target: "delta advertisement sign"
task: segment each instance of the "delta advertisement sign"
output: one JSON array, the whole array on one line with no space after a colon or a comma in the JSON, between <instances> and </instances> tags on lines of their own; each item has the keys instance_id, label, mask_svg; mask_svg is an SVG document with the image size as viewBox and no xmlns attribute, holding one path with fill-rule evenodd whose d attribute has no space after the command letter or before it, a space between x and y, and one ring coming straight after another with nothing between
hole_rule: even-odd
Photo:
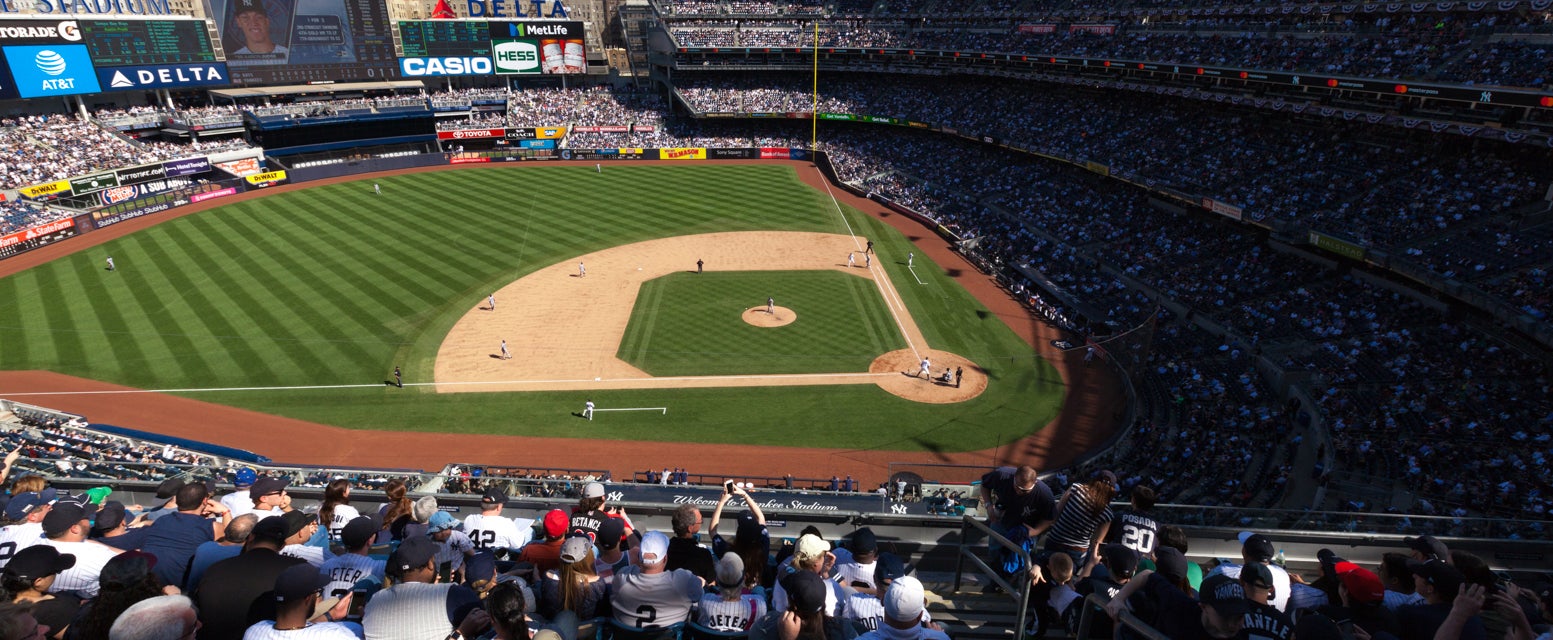
<instances>
[{"instance_id":1,"label":"delta advertisement sign","mask_svg":"<svg viewBox=\"0 0 1553 640\"><path fill-rule=\"evenodd\" d=\"M172 64L106 68L97 70L98 82L109 91L227 85L229 81L226 63L198 63L194 64Z\"/></svg>"}]
</instances>

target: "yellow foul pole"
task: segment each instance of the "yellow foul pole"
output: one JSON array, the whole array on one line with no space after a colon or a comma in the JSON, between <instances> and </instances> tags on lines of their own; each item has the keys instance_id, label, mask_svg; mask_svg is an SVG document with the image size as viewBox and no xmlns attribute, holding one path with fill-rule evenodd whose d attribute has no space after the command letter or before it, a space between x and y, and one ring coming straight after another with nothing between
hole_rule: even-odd
<instances>
[{"instance_id":1,"label":"yellow foul pole","mask_svg":"<svg viewBox=\"0 0 1553 640\"><path fill-rule=\"evenodd\" d=\"M811 113L811 150L817 149L817 125L818 115L817 111L818 99L817 91L818 79L819 24L819 20L817 18L814 22L813 65L813 79Z\"/></svg>"}]
</instances>

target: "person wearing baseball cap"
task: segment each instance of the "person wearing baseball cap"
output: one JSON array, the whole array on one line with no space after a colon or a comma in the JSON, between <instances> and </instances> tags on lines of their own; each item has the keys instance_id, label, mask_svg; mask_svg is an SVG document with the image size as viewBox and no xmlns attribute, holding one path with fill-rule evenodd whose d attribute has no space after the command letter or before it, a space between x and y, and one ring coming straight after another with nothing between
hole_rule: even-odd
<instances>
[{"instance_id":1,"label":"person wearing baseball cap","mask_svg":"<svg viewBox=\"0 0 1553 640\"><path fill-rule=\"evenodd\" d=\"M317 514L294 509L281 515L287 526L285 545L280 553L285 556L300 558L306 561L316 569L321 567L332 555L324 545L327 545L327 538L321 538L318 544L313 542L318 534L320 527Z\"/></svg>"},{"instance_id":2,"label":"person wearing baseball cap","mask_svg":"<svg viewBox=\"0 0 1553 640\"><path fill-rule=\"evenodd\" d=\"M466 516L463 522L463 530L469 537L476 549L504 554L510 552L515 553L530 541L532 533L519 528L514 520L501 516L508 499L506 492L501 488L493 484L485 489L480 505L482 510L478 513Z\"/></svg>"},{"instance_id":3,"label":"person wearing baseball cap","mask_svg":"<svg viewBox=\"0 0 1553 640\"><path fill-rule=\"evenodd\" d=\"M1399 636L1402 640L1431 639L1449 616L1455 599L1466 580L1461 571L1441 560L1431 559L1424 561L1414 559L1407 561L1407 568L1413 572L1416 592L1424 598L1425 603L1401 607L1396 612L1401 632ZM1463 640L1481 640L1486 637L1486 630L1481 619L1475 615L1469 618L1463 626L1459 637Z\"/></svg>"},{"instance_id":4,"label":"person wearing baseball cap","mask_svg":"<svg viewBox=\"0 0 1553 640\"><path fill-rule=\"evenodd\" d=\"M282 516L271 516L258 520L248 537L244 550L238 555L212 564L192 589L191 596L197 606L199 618L204 628L200 638L240 638L246 628L261 620L275 619L274 599L262 597L272 590L279 575L288 568L299 565L311 567L302 559L280 555L288 534L288 524ZM167 561L159 558L156 567Z\"/></svg>"},{"instance_id":5,"label":"person wearing baseball cap","mask_svg":"<svg viewBox=\"0 0 1553 640\"><path fill-rule=\"evenodd\" d=\"M60 502L43 519L44 533L47 539L43 543L75 558L74 566L58 575L53 587L56 591L75 592L86 598L95 597L99 588L98 577L102 567L121 550L88 540L91 523L89 510L77 504Z\"/></svg>"},{"instance_id":6,"label":"person wearing baseball cap","mask_svg":"<svg viewBox=\"0 0 1553 640\"><path fill-rule=\"evenodd\" d=\"M0 529L0 546L7 546L11 549L17 551L39 543L43 540L43 520L51 509L56 497L55 489L48 488L38 492L25 492L13 496L5 507L6 520L17 523ZM0 567L4 567L8 559L0 557Z\"/></svg>"},{"instance_id":7,"label":"person wearing baseball cap","mask_svg":"<svg viewBox=\"0 0 1553 640\"><path fill-rule=\"evenodd\" d=\"M563 543L559 569L546 572L542 575L539 585L539 601L538 612L545 617L552 620L564 612L568 612L580 619L591 619L602 613L599 609L600 603L605 601L610 582L599 579L596 573L593 543L584 534L569 534Z\"/></svg>"},{"instance_id":8,"label":"person wearing baseball cap","mask_svg":"<svg viewBox=\"0 0 1553 640\"><path fill-rule=\"evenodd\" d=\"M1079 581L1074 590L1082 597L1097 593L1103 595L1108 599L1115 598L1125 585L1131 581L1138 568L1140 557L1136 550L1121 544L1111 543L1102 545L1100 552L1101 565L1105 571L1096 570L1089 576ZM1103 617L1094 617L1091 637L1111 637L1111 620ZM1070 627L1076 627L1077 615L1082 613L1084 605L1082 599L1078 606L1071 607L1064 618L1075 617Z\"/></svg>"},{"instance_id":9,"label":"person wearing baseball cap","mask_svg":"<svg viewBox=\"0 0 1553 640\"><path fill-rule=\"evenodd\" d=\"M713 630L733 633L748 632L756 622L764 618L767 612L766 602L759 594L744 594L744 568L742 559L736 554L728 552L718 562L716 568L715 592L703 594L697 608L697 623Z\"/></svg>"},{"instance_id":10,"label":"person wearing baseball cap","mask_svg":"<svg viewBox=\"0 0 1553 640\"><path fill-rule=\"evenodd\" d=\"M429 537L417 536L405 539L390 555L387 564L387 576L393 584L375 594L366 605L363 615L363 625L366 637L376 640L421 640L450 637L456 632L463 638L475 638L489 626L489 620L479 608L479 595L463 584L446 582L437 584L436 545Z\"/></svg>"},{"instance_id":11,"label":"person wearing baseball cap","mask_svg":"<svg viewBox=\"0 0 1553 640\"><path fill-rule=\"evenodd\" d=\"M61 630L70 625L81 606L82 599L75 594L58 588L58 576L74 567L76 559L68 554L62 554L48 545L35 545L18 552L0 575L0 584L9 598L6 602L29 605L41 625Z\"/></svg>"},{"instance_id":12,"label":"person wearing baseball cap","mask_svg":"<svg viewBox=\"0 0 1553 640\"><path fill-rule=\"evenodd\" d=\"M150 523L166 515L176 512L176 497L178 490L184 486L185 482L182 478L166 478L157 487L154 494L157 499L162 501L160 505L146 511L140 516Z\"/></svg>"},{"instance_id":13,"label":"person wearing baseball cap","mask_svg":"<svg viewBox=\"0 0 1553 640\"><path fill-rule=\"evenodd\" d=\"M903 639L926 640L949 640L947 636L936 623L925 622L925 589L918 579L911 576L902 576L893 580L884 592L882 624L876 629L858 636L858 640L899 640Z\"/></svg>"},{"instance_id":14,"label":"person wearing baseball cap","mask_svg":"<svg viewBox=\"0 0 1553 640\"><path fill-rule=\"evenodd\" d=\"M834 566L835 556L831 551L830 544L814 533L800 536L794 548L794 553L787 563L777 569L778 575L784 577L789 574L804 571L810 572L820 575L827 575ZM840 585L826 579L827 591L825 614L829 617L840 617L846 597ZM772 608L776 611L787 611L787 594L779 578L772 599Z\"/></svg>"},{"instance_id":15,"label":"person wearing baseball cap","mask_svg":"<svg viewBox=\"0 0 1553 640\"><path fill-rule=\"evenodd\" d=\"M779 589L788 596L782 608L777 608L778 615L773 616L777 636L782 637L845 637L836 620L826 615L828 595L830 591L829 582L817 574L809 571L797 571L785 575L778 582Z\"/></svg>"},{"instance_id":16,"label":"person wearing baseball cap","mask_svg":"<svg viewBox=\"0 0 1553 640\"><path fill-rule=\"evenodd\" d=\"M771 543L764 516L760 509L758 501L751 498L747 488L735 482L729 481L724 483L724 492L712 514L708 527L713 555L719 557L730 552L737 554L744 563L746 587L763 586L774 589L774 572L769 564L771 556ZM735 534L731 543L717 532L722 520L723 508L735 497L742 498L749 510L738 514Z\"/></svg>"},{"instance_id":17,"label":"person wearing baseball cap","mask_svg":"<svg viewBox=\"0 0 1553 640\"><path fill-rule=\"evenodd\" d=\"M607 490L601 482L588 482L583 488L578 503L573 506L569 519L568 532L574 534L583 534L588 536L590 540L596 540L598 530L605 520L611 518L622 518L628 535L633 528L622 507L607 505Z\"/></svg>"},{"instance_id":18,"label":"person wearing baseball cap","mask_svg":"<svg viewBox=\"0 0 1553 640\"><path fill-rule=\"evenodd\" d=\"M369 555L373 542L380 527L375 518L368 516L359 516L347 523L341 531L341 543L345 552L326 561L319 570L333 579L324 592L331 594L352 590L364 581L375 586L384 583L386 560L374 559Z\"/></svg>"},{"instance_id":19,"label":"person wearing baseball cap","mask_svg":"<svg viewBox=\"0 0 1553 640\"><path fill-rule=\"evenodd\" d=\"M622 539L625 527L624 520L612 518L607 520L601 525L598 538L595 542L596 551L595 566L596 574L602 579L607 581L612 579L613 575L630 564L631 558Z\"/></svg>"},{"instance_id":20,"label":"person wearing baseball cap","mask_svg":"<svg viewBox=\"0 0 1553 640\"><path fill-rule=\"evenodd\" d=\"M1193 611L1197 610L1188 579L1188 568L1191 564L1179 549L1162 544L1156 548L1155 569L1138 571L1105 605L1104 610L1113 620L1118 618L1123 610L1130 608L1140 619L1150 623L1167 615L1167 610L1185 608Z\"/></svg>"},{"instance_id":21,"label":"person wearing baseball cap","mask_svg":"<svg viewBox=\"0 0 1553 640\"><path fill-rule=\"evenodd\" d=\"M1447 563L1451 563L1451 556L1446 545L1433 536L1428 534L1415 537L1404 537L1404 544L1409 548L1412 558L1421 562L1431 560L1438 560Z\"/></svg>"},{"instance_id":22,"label":"person wearing baseball cap","mask_svg":"<svg viewBox=\"0 0 1553 640\"><path fill-rule=\"evenodd\" d=\"M323 614L324 620L312 621L315 606L325 597L323 589L331 580L311 566L303 564L286 568L275 580L272 592L275 605L275 617L254 623L244 633L243 640L277 640L287 638L304 638L308 640L358 640L361 636L360 626L354 623L334 621L344 617L349 610L351 594L347 593L333 608Z\"/></svg>"},{"instance_id":23,"label":"person wearing baseball cap","mask_svg":"<svg viewBox=\"0 0 1553 640\"><path fill-rule=\"evenodd\" d=\"M908 574L906 565L900 557L888 552L882 552L877 554L872 582L876 587L871 593L857 590L848 590L846 603L843 609L843 618L853 622L854 627L870 630L879 629L882 623L884 612L882 596L894 580Z\"/></svg>"},{"instance_id":24,"label":"person wearing baseball cap","mask_svg":"<svg viewBox=\"0 0 1553 640\"><path fill-rule=\"evenodd\" d=\"M238 0L235 5L234 20L241 32L245 45L232 53L241 56L259 54L274 54L281 57L288 53L287 47L276 43L270 31L271 21L261 0Z\"/></svg>"},{"instance_id":25,"label":"person wearing baseball cap","mask_svg":"<svg viewBox=\"0 0 1553 640\"><path fill-rule=\"evenodd\" d=\"M692 606L700 600L704 584L703 580L686 569L666 570L670 539L661 532L651 531L642 536L638 556L641 562L617 572L612 579L611 601L614 619L623 625L636 628L669 626L687 620ZM645 615L643 611L653 611L656 615Z\"/></svg>"},{"instance_id":26,"label":"person wearing baseball cap","mask_svg":"<svg viewBox=\"0 0 1553 640\"><path fill-rule=\"evenodd\" d=\"M282 478L270 477L266 476L257 478L249 488L248 495L253 503L252 511L260 514L261 518L270 515L279 515L291 510L291 498L287 491L289 480Z\"/></svg>"},{"instance_id":27,"label":"person wearing baseball cap","mask_svg":"<svg viewBox=\"0 0 1553 640\"><path fill-rule=\"evenodd\" d=\"M1338 559L1332 563L1332 575L1336 578L1339 604L1317 607L1318 611L1337 621L1350 622L1374 636L1384 632L1395 636L1400 631L1395 614L1384 606L1385 590L1379 575L1353 563Z\"/></svg>"},{"instance_id":28,"label":"person wearing baseball cap","mask_svg":"<svg viewBox=\"0 0 1553 640\"><path fill-rule=\"evenodd\" d=\"M224 496L219 500L223 505L228 507L234 514L234 518L250 512L254 509L254 502L250 496L249 490L258 477L256 471L250 468L242 468L233 473L234 492Z\"/></svg>"},{"instance_id":29,"label":"person wearing baseball cap","mask_svg":"<svg viewBox=\"0 0 1553 640\"><path fill-rule=\"evenodd\" d=\"M559 555L570 522L566 512L556 509L546 513L542 524L545 536L543 541L533 541L526 545L518 555L517 561L531 563L539 574L560 567Z\"/></svg>"},{"instance_id":30,"label":"person wearing baseball cap","mask_svg":"<svg viewBox=\"0 0 1553 640\"><path fill-rule=\"evenodd\" d=\"M1273 577L1273 592L1271 604L1280 611L1286 611L1292 593L1291 580L1286 570L1271 563L1277 552L1272 542L1260 533L1247 532L1238 533L1238 538L1241 543L1243 564L1226 563L1213 568L1207 576L1224 575L1238 580L1243 566L1251 564L1259 564L1267 566Z\"/></svg>"},{"instance_id":31,"label":"person wearing baseball cap","mask_svg":"<svg viewBox=\"0 0 1553 640\"><path fill-rule=\"evenodd\" d=\"M1268 565L1253 563L1244 566L1239 577L1244 596L1248 603L1248 610L1245 615L1242 637L1251 640L1284 640L1291 637L1294 627L1292 618L1268 604L1275 590L1273 577Z\"/></svg>"},{"instance_id":32,"label":"person wearing baseball cap","mask_svg":"<svg viewBox=\"0 0 1553 640\"><path fill-rule=\"evenodd\" d=\"M882 593L873 580L879 551L877 538L870 528L864 527L853 532L850 537L849 548L838 548L833 551L837 559L832 574L834 580L850 590L864 591L878 595Z\"/></svg>"},{"instance_id":33,"label":"person wearing baseball cap","mask_svg":"<svg viewBox=\"0 0 1553 640\"><path fill-rule=\"evenodd\" d=\"M450 514L439 510L432 515L428 522L428 534L432 540L438 544L438 552L435 559L440 571L446 569L448 579L458 582L464 582L464 564L477 552L468 534L457 530L461 523Z\"/></svg>"}]
</instances>

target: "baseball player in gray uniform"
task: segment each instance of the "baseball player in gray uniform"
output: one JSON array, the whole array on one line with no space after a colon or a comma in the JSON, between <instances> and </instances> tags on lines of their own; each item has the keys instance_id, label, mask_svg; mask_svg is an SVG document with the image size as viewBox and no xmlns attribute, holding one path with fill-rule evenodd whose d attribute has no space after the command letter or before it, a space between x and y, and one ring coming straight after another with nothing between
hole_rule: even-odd
<instances>
[{"instance_id":1,"label":"baseball player in gray uniform","mask_svg":"<svg viewBox=\"0 0 1553 640\"><path fill-rule=\"evenodd\" d=\"M774 315L774 298L768 296L767 309L768 314Z\"/></svg>"},{"instance_id":2,"label":"baseball player in gray uniform","mask_svg":"<svg viewBox=\"0 0 1553 640\"><path fill-rule=\"evenodd\" d=\"M849 252L847 260L847 267L851 268L855 267L855 256L854 252Z\"/></svg>"},{"instance_id":3,"label":"baseball player in gray uniform","mask_svg":"<svg viewBox=\"0 0 1553 640\"><path fill-rule=\"evenodd\" d=\"M585 264L580 261L578 266L579 272L579 277L586 277L586 271Z\"/></svg>"},{"instance_id":4,"label":"baseball player in gray uniform","mask_svg":"<svg viewBox=\"0 0 1553 640\"><path fill-rule=\"evenodd\" d=\"M500 348L501 358L505 360L507 359L511 359L511 356L507 344L504 339L501 341Z\"/></svg>"}]
</instances>

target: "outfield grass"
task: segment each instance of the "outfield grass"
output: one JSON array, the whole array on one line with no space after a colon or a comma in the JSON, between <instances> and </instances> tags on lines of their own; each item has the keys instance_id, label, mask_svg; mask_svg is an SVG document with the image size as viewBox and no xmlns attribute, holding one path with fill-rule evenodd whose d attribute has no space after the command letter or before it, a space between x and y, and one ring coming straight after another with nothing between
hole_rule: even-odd
<instances>
[{"instance_id":1,"label":"outfield grass","mask_svg":"<svg viewBox=\"0 0 1553 640\"><path fill-rule=\"evenodd\" d=\"M874 238L881 260L932 346L967 355L992 370L992 386L980 399L956 405L920 405L869 387L623 391L590 394L603 406L671 405L671 430L641 414L591 423L587 437L954 450L978 449L1009 441L1045 425L1059 410L1062 392L1056 372L965 292L919 255L916 272L927 284L918 286L903 264L909 241L884 224L847 209L845 223L828 196L802 185L791 167L705 164L617 166L597 175L591 167L547 166L472 169L394 176L278 194L175 220L0 280L0 369L39 368L147 389L379 384L397 363L405 366L406 382L429 382L437 347L454 322L489 292L539 268L599 249L656 238L717 231L784 230L856 233ZM566 415L581 404L577 393L448 394L379 388L199 393L190 397L345 427L576 436ZM114 256L118 271L102 270L105 255ZM738 433L725 433L720 425L741 423ZM372 181L382 184L383 196L372 195Z\"/></svg>"},{"instance_id":2,"label":"outfield grass","mask_svg":"<svg viewBox=\"0 0 1553 640\"><path fill-rule=\"evenodd\" d=\"M651 280L642 287L617 357L655 376L863 372L882 353L907 347L872 280L833 271L749 271L743 272L678 273ZM761 303L767 296L779 296L778 304L797 313L797 321L783 327L761 328L742 321L741 310Z\"/></svg>"}]
</instances>

